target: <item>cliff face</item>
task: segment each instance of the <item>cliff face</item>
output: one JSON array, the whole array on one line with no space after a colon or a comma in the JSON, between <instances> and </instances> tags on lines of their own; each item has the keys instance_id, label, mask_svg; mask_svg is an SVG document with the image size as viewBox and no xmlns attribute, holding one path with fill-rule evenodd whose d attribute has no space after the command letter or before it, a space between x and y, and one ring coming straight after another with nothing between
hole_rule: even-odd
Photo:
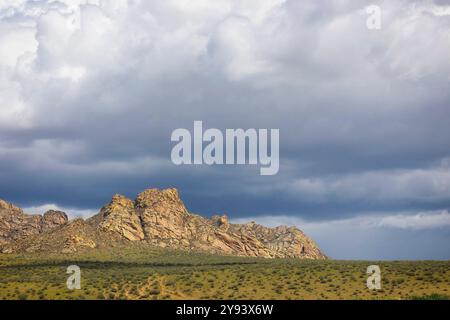
<instances>
[{"instance_id":1,"label":"cliff face","mask_svg":"<svg viewBox=\"0 0 450 320\"><path fill-rule=\"evenodd\" d=\"M117 242L130 243L143 243L183 250L196 250L220 254L272 258L283 258L322 259L326 258L314 242L297 228L283 226L275 228L268 228L252 222L245 224L231 224L225 215L216 215L210 219L188 212L176 189L148 189L138 195L134 201L121 195L114 195L110 203L104 206L97 215L85 221L78 221L75 228L73 222L67 223L67 218L63 219L61 213L49 212L42 216L27 216L18 208L8 208L9 216L21 216L23 220L17 220L16 225L24 225L14 230L32 230L34 237L25 241L21 241L25 231L16 233L14 238L8 237L10 245L8 250L13 251L59 250L65 252L75 252L79 247L90 248L112 245ZM36 221L31 228L28 220ZM53 238L51 245L46 242Z\"/></svg>"}]
</instances>

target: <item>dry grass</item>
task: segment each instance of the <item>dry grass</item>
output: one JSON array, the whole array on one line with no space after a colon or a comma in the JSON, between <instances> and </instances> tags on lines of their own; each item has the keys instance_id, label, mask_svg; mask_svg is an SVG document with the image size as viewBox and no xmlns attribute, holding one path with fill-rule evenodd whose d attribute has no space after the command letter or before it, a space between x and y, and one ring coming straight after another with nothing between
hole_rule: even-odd
<instances>
[{"instance_id":1,"label":"dry grass","mask_svg":"<svg viewBox=\"0 0 450 320\"><path fill-rule=\"evenodd\" d=\"M76 255L47 256L43 255L0 255L0 299L284 299L444 299L450 296L450 261L394 261L390 262L346 261L308 261L285 259L272 260L216 256L196 253L188 253L162 249L136 248L128 250L120 248L110 251L94 251ZM366 267L372 264L380 265L382 273L382 290L372 292L366 288ZM70 291L66 287L66 267L72 264L80 265L82 272L82 283L81 290Z\"/></svg>"}]
</instances>

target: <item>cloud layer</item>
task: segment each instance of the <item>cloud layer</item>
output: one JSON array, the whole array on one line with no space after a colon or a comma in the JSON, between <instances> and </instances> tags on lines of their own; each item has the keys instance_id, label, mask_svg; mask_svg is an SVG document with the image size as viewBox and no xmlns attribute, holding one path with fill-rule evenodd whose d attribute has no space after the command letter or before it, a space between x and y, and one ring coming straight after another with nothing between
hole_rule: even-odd
<instances>
[{"instance_id":1,"label":"cloud layer","mask_svg":"<svg viewBox=\"0 0 450 320\"><path fill-rule=\"evenodd\" d=\"M26 207L41 206L51 202L61 207L92 211L106 203L113 193L120 192L132 197L147 187L178 187L191 210L207 214L224 211L235 217L283 214L316 221L351 219L368 211L378 211L391 216L407 211L413 214L449 209L450 205L450 82L450 4L446 1L385 1L265 0L245 2L235 0L195 1L187 5L185 1L95 0L1 0L0 8L0 197ZM257 167L175 167L170 160L170 133L177 128L192 128L193 120L202 120L208 128L280 128L280 173L273 177L259 177ZM377 31L367 30L365 6L374 3L382 9L382 29Z\"/></svg>"}]
</instances>

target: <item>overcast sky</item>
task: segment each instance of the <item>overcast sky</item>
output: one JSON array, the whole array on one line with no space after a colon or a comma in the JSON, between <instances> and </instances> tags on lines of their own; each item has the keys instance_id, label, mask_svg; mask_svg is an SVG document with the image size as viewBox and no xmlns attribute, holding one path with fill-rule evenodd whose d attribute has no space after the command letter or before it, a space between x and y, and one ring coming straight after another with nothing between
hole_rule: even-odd
<instances>
[{"instance_id":1,"label":"overcast sky","mask_svg":"<svg viewBox=\"0 0 450 320\"><path fill-rule=\"evenodd\" d=\"M148 187L177 187L190 211L209 216L215 213L226 213L236 222L252 219L267 225L294 224L312 236L330 257L352 259L450 259L450 1L259 0L255 1L222 0L169 1L113 0L70 0L50 1L0 0L0 197L36 213L52 207L62 208L72 216L87 216L98 211L116 192L132 197ZM206 128L280 128L280 172L274 176L260 176L258 166L175 166L170 159L172 130L179 128L192 129L194 120L202 120ZM368 30L366 5L381 6L381 30Z\"/></svg>"}]
</instances>

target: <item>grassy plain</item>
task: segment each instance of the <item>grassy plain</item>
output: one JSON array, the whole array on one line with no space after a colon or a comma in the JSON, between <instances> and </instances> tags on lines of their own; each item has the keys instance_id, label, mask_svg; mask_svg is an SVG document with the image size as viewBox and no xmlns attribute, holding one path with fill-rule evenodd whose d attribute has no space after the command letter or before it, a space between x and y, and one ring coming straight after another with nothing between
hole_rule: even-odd
<instances>
[{"instance_id":1,"label":"grassy plain","mask_svg":"<svg viewBox=\"0 0 450 320\"><path fill-rule=\"evenodd\" d=\"M239 299L275 299L279 300L322 299L447 299L450 295L450 261L313 261L286 259L269 260L265 259L234 257L182 252L165 249L145 247L128 249L120 248L104 251L98 250L69 255L29 254L17 255L0 255L0 299ZM366 286L366 268L373 264L380 265L382 276L382 289L377 291L368 290ZM69 275L65 273L69 265L78 265L81 269L81 290L67 290L66 281Z\"/></svg>"}]
</instances>

